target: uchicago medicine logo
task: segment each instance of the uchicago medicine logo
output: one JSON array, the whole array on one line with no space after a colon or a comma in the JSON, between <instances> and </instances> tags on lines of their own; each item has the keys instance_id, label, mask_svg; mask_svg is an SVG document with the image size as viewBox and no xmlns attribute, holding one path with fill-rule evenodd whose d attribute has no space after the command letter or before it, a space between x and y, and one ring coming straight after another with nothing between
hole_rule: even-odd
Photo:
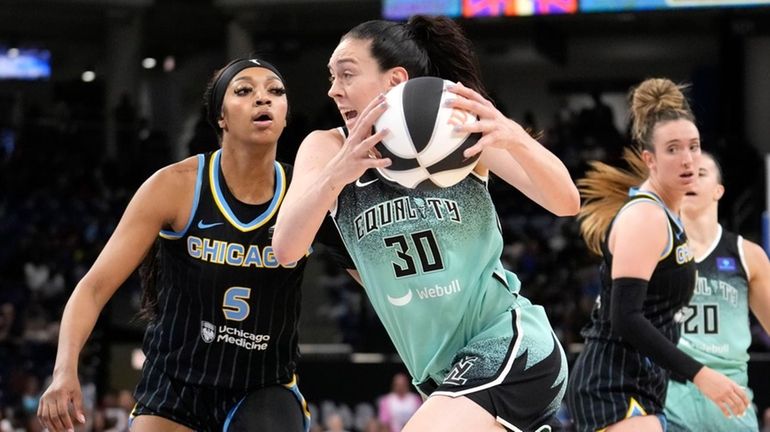
<instances>
[{"instance_id":1,"label":"uchicago medicine logo","mask_svg":"<svg viewBox=\"0 0 770 432\"><path fill-rule=\"evenodd\" d=\"M209 343L213 342L215 338L216 332L216 327L212 323L205 321L201 321L201 336L204 342Z\"/></svg>"}]
</instances>

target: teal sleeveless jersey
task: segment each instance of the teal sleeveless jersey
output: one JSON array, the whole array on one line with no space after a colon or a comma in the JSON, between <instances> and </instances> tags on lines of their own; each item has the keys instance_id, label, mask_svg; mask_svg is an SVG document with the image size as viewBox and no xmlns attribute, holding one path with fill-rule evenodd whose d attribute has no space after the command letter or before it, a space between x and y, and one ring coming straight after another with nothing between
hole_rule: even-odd
<instances>
[{"instance_id":1,"label":"teal sleeveless jersey","mask_svg":"<svg viewBox=\"0 0 770 432\"><path fill-rule=\"evenodd\" d=\"M368 171L355 182L348 185L341 191L333 215L346 246L360 274L369 298L415 382L421 382L430 377L440 382L458 351L473 340L512 337L513 325L501 323L499 316L516 307L519 282L513 273L504 271L500 260L503 242L497 215L486 186L486 180L472 174L453 187L427 191L408 189L388 183Z\"/></svg>"},{"instance_id":2,"label":"teal sleeveless jersey","mask_svg":"<svg viewBox=\"0 0 770 432\"><path fill-rule=\"evenodd\" d=\"M751 342L748 299L748 276L743 254L742 238L734 233L723 231L720 225L718 236L704 256L696 258L698 274L695 292L688 306L683 309L681 333L679 348L700 362L723 373L730 375L738 374L744 377L742 385L746 385L745 379L749 357L747 350Z\"/></svg>"}]
</instances>

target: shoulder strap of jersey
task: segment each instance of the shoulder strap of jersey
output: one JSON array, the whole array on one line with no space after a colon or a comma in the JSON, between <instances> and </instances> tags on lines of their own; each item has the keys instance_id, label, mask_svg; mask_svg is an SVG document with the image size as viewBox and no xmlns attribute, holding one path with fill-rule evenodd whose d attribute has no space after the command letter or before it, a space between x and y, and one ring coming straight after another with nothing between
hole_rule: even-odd
<instances>
[{"instance_id":1,"label":"shoulder strap of jersey","mask_svg":"<svg viewBox=\"0 0 770 432\"><path fill-rule=\"evenodd\" d=\"M750 270L747 262L745 257L744 244L744 239L741 235L735 234L736 241L736 245L740 259L741 264L746 276L746 279L748 282L751 278Z\"/></svg>"},{"instance_id":2,"label":"shoulder strap of jersey","mask_svg":"<svg viewBox=\"0 0 770 432\"><path fill-rule=\"evenodd\" d=\"M197 159L198 165L195 186L194 196L189 216L185 227L180 231L176 232L172 230L161 230L159 236L168 240L176 240L182 238L186 233L191 225L198 207L203 183L206 162L206 158L204 154L198 154Z\"/></svg>"},{"instance_id":3,"label":"shoulder strap of jersey","mask_svg":"<svg viewBox=\"0 0 770 432\"><path fill-rule=\"evenodd\" d=\"M650 191L643 191L636 188L629 189L629 199L623 205L614 217L607 232L607 238L604 239L607 244L608 237L615 222L620 214L635 204L642 202L651 202L661 207L666 214L668 221L667 239L666 246L660 256L660 260L665 259L670 253L673 248L674 229L676 228L677 234L685 231L678 220L658 196Z\"/></svg>"}]
</instances>

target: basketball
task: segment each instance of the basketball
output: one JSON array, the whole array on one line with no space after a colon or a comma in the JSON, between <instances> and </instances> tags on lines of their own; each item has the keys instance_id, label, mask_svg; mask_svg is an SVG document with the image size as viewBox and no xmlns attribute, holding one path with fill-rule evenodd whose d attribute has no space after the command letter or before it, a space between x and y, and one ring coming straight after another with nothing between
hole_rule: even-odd
<instances>
[{"instance_id":1,"label":"basketball","mask_svg":"<svg viewBox=\"0 0 770 432\"><path fill-rule=\"evenodd\" d=\"M453 129L457 125L476 123L476 116L466 111L446 106L446 102L451 99L461 97L445 89L453 82L435 77L418 77L397 85L386 94L387 110L379 117L374 126L375 131L387 128L389 132L382 142L377 144L376 148L382 156L391 159L392 164L386 168L379 168L378 172L385 180L393 182L410 189L426 189L451 187L464 179L475 167L480 153L468 159L463 156L464 150L476 143L481 136L480 133L457 132Z\"/></svg>"}]
</instances>

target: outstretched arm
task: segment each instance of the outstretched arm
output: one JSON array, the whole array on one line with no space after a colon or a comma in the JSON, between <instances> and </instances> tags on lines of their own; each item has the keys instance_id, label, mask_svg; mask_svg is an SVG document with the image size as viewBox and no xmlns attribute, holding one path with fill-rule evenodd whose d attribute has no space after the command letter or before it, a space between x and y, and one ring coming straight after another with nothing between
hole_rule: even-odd
<instances>
[{"instance_id":1,"label":"outstretched arm","mask_svg":"<svg viewBox=\"0 0 770 432\"><path fill-rule=\"evenodd\" d=\"M749 303L752 311L760 322L766 333L770 334L770 262L766 253L760 246L755 243L744 240L744 252L749 272Z\"/></svg>"},{"instance_id":2,"label":"outstretched arm","mask_svg":"<svg viewBox=\"0 0 770 432\"><path fill-rule=\"evenodd\" d=\"M276 259L282 264L292 263L300 259L306 252L312 243L327 213L333 206L343 187L357 179L369 168L384 167L390 164L390 159L370 158L372 148L386 135L386 129L371 135L372 124L385 110L384 98L378 97L371 102L359 117L356 125L344 142L336 131L314 131L302 143L296 157L292 181L279 211L272 243Z\"/></svg>"},{"instance_id":3,"label":"outstretched arm","mask_svg":"<svg viewBox=\"0 0 770 432\"><path fill-rule=\"evenodd\" d=\"M566 167L556 156L534 139L516 122L506 117L489 101L470 88L458 84L448 88L452 92L464 97L455 99L449 106L463 109L476 114L480 120L476 123L459 127L459 129L468 132L480 132L484 135L476 144L465 151L465 156L470 157L482 151L480 163L543 207L558 216L569 216L577 214L581 205L578 191Z\"/></svg>"},{"instance_id":4,"label":"outstretched arm","mask_svg":"<svg viewBox=\"0 0 770 432\"><path fill-rule=\"evenodd\" d=\"M43 395L38 408L38 415L42 423L51 431L71 430L73 425L69 412L69 404L73 403L75 417L83 424L82 396L77 375L79 355L95 324L104 306L118 288L139 265L164 225L174 223L180 201L189 198L186 202L192 203L193 188L189 188L189 197L180 191L178 177L169 166L155 174L142 185L132 199L116 229L89 271L77 285L66 305L62 319L52 383ZM189 215L189 205L184 213Z\"/></svg>"}]
</instances>

